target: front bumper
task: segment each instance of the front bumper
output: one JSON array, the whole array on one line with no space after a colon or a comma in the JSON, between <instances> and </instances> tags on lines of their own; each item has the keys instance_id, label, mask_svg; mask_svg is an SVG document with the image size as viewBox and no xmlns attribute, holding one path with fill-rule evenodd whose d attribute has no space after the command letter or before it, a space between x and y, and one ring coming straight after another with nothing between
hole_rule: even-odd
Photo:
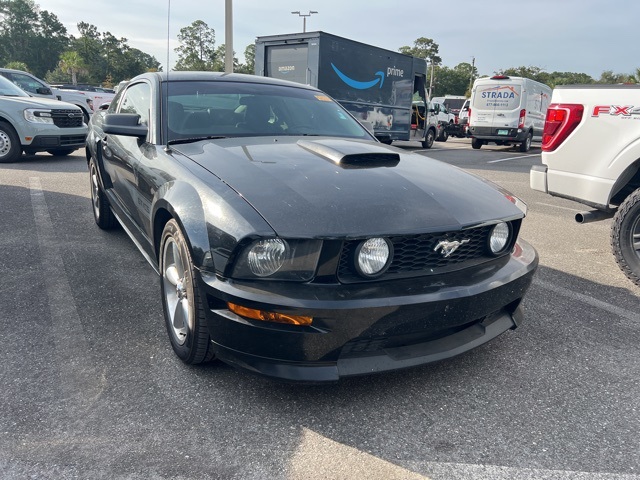
<instances>
[{"instance_id":1,"label":"front bumper","mask_svg":"<svg viewBox=\"0 0 640 480\"><path fill-rule=\"evenodd\" d=\"M39 135L33 138L32 142L28 145L30 149L43 150L54 148L82 148L85 146L86 138L86 134L81 134L77 135Z\"/></svg>"},{"instance_id":2,"label":"front bumper","mask_svg":"<svg viewBox=\"0 0 640 480\"><path fill-rule=\"evenodd\" d=\"M268 376L297 381L335 381L341 377L393 370L425 364L455 356L485 343L509 329L515 328L522 320L521 301L531 282L538 263L537 252L528 244L520 240L511 256L489 266L443 275L398 281L350 285L278 284L264 282L242 283L221 280L202 272L200 278L213 347L218 358L229 364ZM225 308L227 300L255 309L315 317L312 326L306 327L269 323L241 318Z\"/></svg>"}]
</instances>

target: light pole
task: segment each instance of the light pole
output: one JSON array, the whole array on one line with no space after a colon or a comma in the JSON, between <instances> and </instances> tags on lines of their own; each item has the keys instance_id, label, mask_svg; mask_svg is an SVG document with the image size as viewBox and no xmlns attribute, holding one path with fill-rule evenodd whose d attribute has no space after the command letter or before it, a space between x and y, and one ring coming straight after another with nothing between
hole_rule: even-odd
<instances>
[{"instance_id":1,"label":"light pole","mask_svg":"<svg viewBox=\"0 0 640 480\"><path fill-rule=\"evenodd\" d=\"M301 17L303 17L303 33L306 32L306 17L310 17L312 14L316 14L319 12L315 11L309 11L309 12L305 14L300 12L301 11L293 11L292 14L296 14Z\"/></svg>"}]
</instances>

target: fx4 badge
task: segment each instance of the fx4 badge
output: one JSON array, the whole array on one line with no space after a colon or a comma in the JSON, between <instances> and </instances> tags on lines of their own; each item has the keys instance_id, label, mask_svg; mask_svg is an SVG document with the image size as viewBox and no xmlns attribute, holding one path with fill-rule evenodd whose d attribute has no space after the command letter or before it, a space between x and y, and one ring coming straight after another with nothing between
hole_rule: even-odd
<instances>
[{"instance_id":1,"label":"fx4 badge","mask_svg":"<svg viewBox=\"0 0 640 480\"><path fill-rule=\"evenodd\" d=\"M442 254L446 258L455 252L460 246L469 242L471 240L465 239L460 241L453 241L443 240L438 243L434 249L437 253L440 249Z\"/></svg>"}]
</instances>

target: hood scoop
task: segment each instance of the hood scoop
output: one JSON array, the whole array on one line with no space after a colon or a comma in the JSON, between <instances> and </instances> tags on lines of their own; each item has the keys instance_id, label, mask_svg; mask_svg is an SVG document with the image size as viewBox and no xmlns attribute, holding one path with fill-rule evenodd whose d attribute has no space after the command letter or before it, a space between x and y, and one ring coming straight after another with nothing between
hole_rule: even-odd
<instances>
[{"instance_id":1,"label":"hood scoop","mask_svg":"<svg viewBox=\"0 0 640 480\"><path fill-rule=\"evenodd\" d=\"M300 140L296 143L304 149L317 155L324 159L333 163L345 169L372 168L383 167L394 167L398 165L400 161L400 155L385 148L374 144L345 140L320 140L314 141Z\"/></svg>"}]
</instances>

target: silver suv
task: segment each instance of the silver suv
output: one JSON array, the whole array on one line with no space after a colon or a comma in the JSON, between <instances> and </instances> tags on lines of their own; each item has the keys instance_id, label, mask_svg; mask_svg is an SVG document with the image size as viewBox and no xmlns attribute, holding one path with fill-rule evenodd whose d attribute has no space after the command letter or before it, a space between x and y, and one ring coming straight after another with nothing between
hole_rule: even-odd
<instances>
[{"instance_id":1,"label":"silver suv","mask_svg":"<svg viewBox=\"0 0 640 480\"><path fill-rule=\"evenodd\" d=\"M23 152L30 154L40 151L46 151L53 155L68 155L77 149L84 147L87 133L87 126L84 122L82 110L76 106L53 99L33 97L4 77L0 75L0 163L15 162Z\"/></svg>"}]
</instances>

